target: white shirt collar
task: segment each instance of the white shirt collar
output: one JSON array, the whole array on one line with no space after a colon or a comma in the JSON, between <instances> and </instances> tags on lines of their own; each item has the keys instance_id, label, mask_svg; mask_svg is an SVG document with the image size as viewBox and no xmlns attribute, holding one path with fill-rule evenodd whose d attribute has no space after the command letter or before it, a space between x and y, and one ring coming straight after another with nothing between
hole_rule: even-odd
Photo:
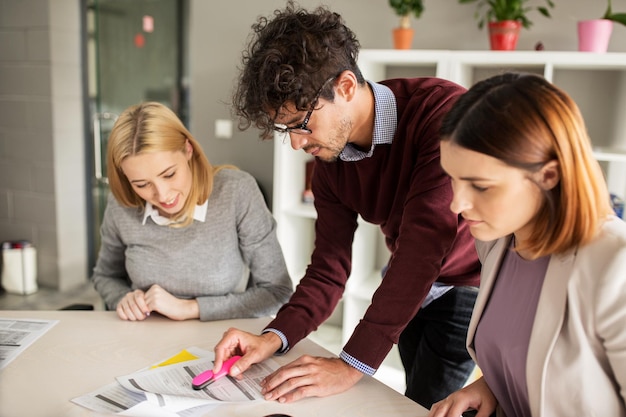
<instances>
[{"instance_id":1,"label":"white shirt collar","mask_svg":"<svg viewBox=\"0 0 626 417\"><path fill-rule=\"evenodd\" d=\"M144 226L149 216L157 225L166 226L172 224L173 222L171 219L160 215L157 209L152 206L150 202L146 202L142 224ZM208 199L201 205L196 205L194 212L193 219L198 221L205 222L208 205Z\"/></svg>"}]
</instances>

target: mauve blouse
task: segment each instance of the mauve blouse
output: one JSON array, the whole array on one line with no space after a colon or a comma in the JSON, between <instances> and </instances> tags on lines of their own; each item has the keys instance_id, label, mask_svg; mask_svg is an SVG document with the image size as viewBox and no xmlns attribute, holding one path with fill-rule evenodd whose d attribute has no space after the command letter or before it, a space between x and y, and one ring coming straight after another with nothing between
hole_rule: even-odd
<instances>
[{"instance_id":1,"label":"mauve blouse","mask_svg":"<svg viewBox=\"0 0 626 417\"><path fill-rule=\"evenodd\" d=\"M550 257L548 256L531 261L523 259L514 250L509 250L505 256L488 302L477 328L474 342L478 363L486 381L502 408L508 417L531 417L526 380L526 362L530 336L540 294Z\"/></svg>"}]
</instances>

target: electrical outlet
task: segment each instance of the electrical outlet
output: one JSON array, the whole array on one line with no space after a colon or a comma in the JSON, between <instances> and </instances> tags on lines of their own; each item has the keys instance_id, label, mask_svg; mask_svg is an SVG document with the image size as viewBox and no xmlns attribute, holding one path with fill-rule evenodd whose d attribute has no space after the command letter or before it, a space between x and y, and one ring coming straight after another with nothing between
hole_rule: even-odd
<instances>
[{"instance_id":1,"label":"electrical outlet","mask_svg":"<svg viewBox=\"0 0 626 417\"><path fill-rule=\"evenodd\" d=\"M232 121L228 119L217 119L215 123L215 134L216 138L221 139L232 139Z\"/></svg>"}]
</instances>

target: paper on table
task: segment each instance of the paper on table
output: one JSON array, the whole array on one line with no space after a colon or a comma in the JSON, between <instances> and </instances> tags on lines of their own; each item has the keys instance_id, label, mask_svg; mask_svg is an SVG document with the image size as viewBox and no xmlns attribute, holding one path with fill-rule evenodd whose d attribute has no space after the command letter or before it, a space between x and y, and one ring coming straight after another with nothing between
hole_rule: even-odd
<instances>
[{"instance_id":1,"label":"paper on table","mask_svg":"<svg viewBox=\"0 0 626 417\"><path fill-rule=\"evenodd\" d=\"M279 367L278 363L270 359L249 368L243 375L241 379L237 379L227 376L216 381L202 390L194 390L191 385L193 377L213 367L213 359L203 358L195 360L187 361L136 373L116 378L119 384L129 390L136 392L148 392L163 395L194 398L224 402L253 401L262 399L260 381Z\"/></svg>"},{"instance_id":2,"label":"paper on table","mask_svg":"<svg viewBox=\"0 0 626 417\"><path fill-rule=\"evenodd\" d=\"M206 412L218 406L202 404L198 406L191 400L183 397L182 401L177 401L176 397L172 397L168 398L169 404L166 405L162 403L158 395L131 392L120 386L116 381L106 386L89 394L73 399L72 402L99 413L107 413L124 416L139 417L193 417L206 415Z\"/></svg>"},{"instance_id":3,"label":"paper on table","mask_svg":"<svg viewBox=\"0 0 626 417\"><path fill-rule=\"evenodd\" d=\"M88 409L102 413L120 413L131 409L141 403L146 401L146 395L142 393L131 392L120 386L116 381L88 394L72 399L71 401Z\"/></svg>"},{"instance_id":4,"label":"paper on table","mask_svg":"<svg viewBox=\"0 0 626 417\"><path fill-rule=\"evenodd\" d=\"M202 391L193 390L191 383L193 376L212 367L214 356L213 352L194 347L190 347L163 361L129 375L117 378L117 382L108 385L90 393L70 400L90 410L128 416L143 417L193 417L197 415L204 415L207 411L226 401L252 401L263 398L260 394L260 380L280 366L272 358L260 364L255 365L245 372L242 381L236 381L227 377L220 379ZM201 359L186 360L196 357Z\"/></svg>"},{"instance_id":5,"label":"paper on table","mask_svg":"<svg viewBox=\"0 0 626 417\"><path fill-rule=\"evenodd\" d=\"M144 393L138 393L124 389L118 382L114 382L95 391L73 399L71 401L77 404L94 411L102 413L112 413L121 415L134 416L159 417L162 415L179 416L176 412L171 412L161 409L154 395L148 396ZM192 359L205 358L213 357L214 353L197 347L190 347L183 350L175 355L141 370L146 370L181 362Z\"/></svg>"},{"instance_id":6,"label":"paper on table","mask_svg":"<svg viewBox=\"0 0 626 417\"><path fill-rule=\"evenodd\" d=\"M29 346L56 324L58 320L20 319L12 319L0 318L0 370L6 366Z\"/></svg>"}]
</instances>

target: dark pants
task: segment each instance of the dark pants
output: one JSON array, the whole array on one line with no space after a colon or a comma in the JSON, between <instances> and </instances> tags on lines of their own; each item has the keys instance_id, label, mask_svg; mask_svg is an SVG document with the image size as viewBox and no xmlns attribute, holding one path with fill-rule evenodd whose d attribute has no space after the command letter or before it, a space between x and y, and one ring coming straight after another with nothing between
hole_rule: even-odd
<instances>
[{"instance_id":1,"label":"dark pants","mask_svg":"<svg viewBox=\"0 0 626 417\"><path fill-rule=\"evenodd\" d=\"M478 287L454 287L441 297L435 300L418 312L401 334L398 345L399 351L406 375L406 391L405 395L428 409L436 402L446 397L453 392L463 387L475 366L466 349L467 330L478 291Z\"/></svg>"}]
</instances>

